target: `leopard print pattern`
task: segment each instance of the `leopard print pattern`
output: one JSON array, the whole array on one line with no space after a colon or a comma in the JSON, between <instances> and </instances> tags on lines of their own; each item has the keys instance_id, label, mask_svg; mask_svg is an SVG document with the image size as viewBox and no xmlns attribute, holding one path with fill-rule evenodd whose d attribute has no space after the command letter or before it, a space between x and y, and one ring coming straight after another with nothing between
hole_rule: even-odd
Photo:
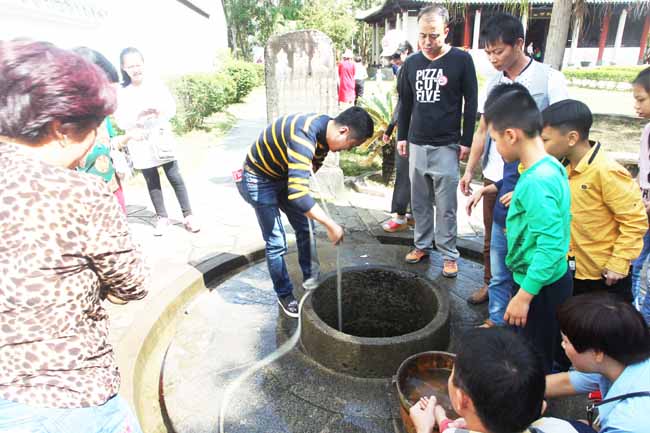
<instances>
[{"instance_id":1,"label":"leopard print pattern","mask_svg":"<svg viewBox=\"0 0 650 433\"><path fill-rule=\"evenodd\" d=\"M31 405L46 407L71 408L101 405L118 392L120 379L112 348L108 341L108 316L101 303L108 294L126 301L141 299L145 296L146 269L141 255L131 239L126 219L113 195L103 181L95 176L49 165L33 158L18 145L0 143L0 228L2 235L0 246L0 398Z\"/></svg>"}]
</instances>

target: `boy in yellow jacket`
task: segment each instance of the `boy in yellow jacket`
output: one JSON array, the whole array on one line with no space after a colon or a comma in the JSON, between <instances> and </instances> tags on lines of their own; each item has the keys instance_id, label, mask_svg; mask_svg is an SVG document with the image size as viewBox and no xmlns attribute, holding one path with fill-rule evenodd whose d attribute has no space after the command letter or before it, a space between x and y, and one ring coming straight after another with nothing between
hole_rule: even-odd
<instances>
[{"instance_id":1,"label":"boy in yellow jacket","mask_svg":"<svg viewBox=\"0 0 650 433\"><path fill-rule=\"evenodd\" d=\"M571 238L569 252L569 266L574 272L573 295L596 291L608 291L627 301L632 302L630 270L631 263L641 252L644 235L648 228L648 220L638 186L625 168L605 155L600 143L589 140L589 133L592 123L592 115L588 107L582 102L568 99L552 104L543 111L544 128L542 134L545 148L548 153L565 162L571 195Z\"/></svg>"}]
</instances>

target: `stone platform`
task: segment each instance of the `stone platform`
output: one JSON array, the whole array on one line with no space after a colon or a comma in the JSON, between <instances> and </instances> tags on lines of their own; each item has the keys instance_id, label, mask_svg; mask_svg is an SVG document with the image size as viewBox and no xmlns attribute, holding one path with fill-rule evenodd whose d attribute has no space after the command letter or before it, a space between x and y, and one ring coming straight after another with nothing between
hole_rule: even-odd
<instances>
[{"instance_id":1,"label":"stone platform","mask_svg":"<svg viewBox=\"0 0 650 433\"><path fill-rule=\"evenodd\" d=\"M265 263L262 261L226 279L213 282L210 292L199 296L189 305L166 354L161 376L162 399L170 428L179 433L218 431L218 416L224 391L229 384L249 366L274 350L285 341L295 328L297 321L280 315ZM227 413L226 432L292 432L299 433L322 432L395 432L401 429L396 392L391 379L361 379L337 373L322 367L304 355L300 348L295 348L281 359L258 372L236 392ZM375 264L410 270L425 277L440 287L449 298L451 309L451 343L449 348L430 348L453 351L461 330L479 324L486 315L486 306L471 307L464 300L482 281L482 267L473 262L461 259L458 279L448 279L441 276L442 260L436 253L427 263L408 265L402 260L409 247L382 245L366 237L348 239L340 248L341 262L344 266ZM319 247L322 273L335 270L336 249L322 240ZM286 255L295 286L300 287L296 252Z\"/></svg>"}]
</instances>

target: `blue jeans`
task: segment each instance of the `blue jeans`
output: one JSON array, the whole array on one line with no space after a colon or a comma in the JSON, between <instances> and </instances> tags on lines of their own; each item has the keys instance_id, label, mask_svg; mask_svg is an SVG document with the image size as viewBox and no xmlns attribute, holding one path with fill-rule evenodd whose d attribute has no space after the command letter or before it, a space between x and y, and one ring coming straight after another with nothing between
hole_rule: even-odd
<instances>
[{"instance_id":1,"label":"blue jeans","mask_svg":"<svg viewBox=\"0 0 650 433\"><path fill-rule=\"evenodd\" d=\"M66 409L38 407L0 399L0 432L25 433L143 433L138 422L125 400L117 394L101 406Z\"/></svg>"},{"instance_id":2,"label":"blue jeans","mask_svg":"<svg viewBox=\"0 0 650 433\"><path fill-rule=\"evenodd\" d=\"M303 212L288 200L288 188L286 180L273 180L244 170L241 182L237 183L238 190L243 198L254 208L257 218L266 246L266 261L276 294L281 297L291 294L293 289L284 258L287 251L287 244L285 231L281 219L280 209L286 214L296 236L299 263L303 276L303 281L318 274L318 260L314 243L312 248L310 233L310 224L313 225Z\"/></svg>"},{"instance_id":3,"label":"blue jeans","mask_svg":"<svg viewBox=\"0 0 650 433\"><path fill-rule=\"evenodd\" d=\"M650 324L650 290L646 290L645 298L641 299L641 274L644 264L647 260L650 253L650 230L646 232L643 238L643 248L638 258L633 262L631 275L632 281L632 295L647 323ZM650 287L650 275L646 275L646 281L647 287Z\"/></svg>"},{"instance_id":4,"label":"blue jeans","mask_svg":"<svg viewBox=\"0 0 650 433\"><path fill-rule=\"evenodd\" d=\"M505 261L507 253L507 240L504 232L505 228L494 220L492 226L490 249L490 257L491 277L488 289L488 303L489 319L497 325L505 325L504 316L507 306L511 298L514 284L512 273L507 267Z\"/></svg>"}]
</instances>

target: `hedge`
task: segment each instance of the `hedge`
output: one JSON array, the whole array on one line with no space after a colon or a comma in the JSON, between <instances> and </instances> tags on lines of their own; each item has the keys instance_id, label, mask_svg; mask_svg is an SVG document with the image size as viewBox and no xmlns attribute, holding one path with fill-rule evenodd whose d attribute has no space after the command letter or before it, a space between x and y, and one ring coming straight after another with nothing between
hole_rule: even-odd
<instances>
[{"instance_id":1,"label":"hedge","mask_svg":"<svg viewBox=\"0 0 650 433\"><path fill-rule=\"evenodd\" d=\"M177 133L184 133L194 129L203 127L205 119L213 114L224 110L228 105L241 101L255 87L263 84L263 66L261 74L259 65L241 61L232 60L226 63L221 72L198 74L191 74L183 76L171 82L170 86L177 99L178 106L177 113L172 122Z\"/></svg>"},{"instance_id":2,"label":"hedge","mask_svg":"<svg viewBox=\"0 0 650 433\"><path fill-rule=\"evenodd\" d=\"M577 68L566 68L562 70L567 79L584 79L596 81L610 81L620 83L630 83L636 78L637 74L647 66L605 66L590 68L579 69Z\"/></svg>"}]
</instances>

